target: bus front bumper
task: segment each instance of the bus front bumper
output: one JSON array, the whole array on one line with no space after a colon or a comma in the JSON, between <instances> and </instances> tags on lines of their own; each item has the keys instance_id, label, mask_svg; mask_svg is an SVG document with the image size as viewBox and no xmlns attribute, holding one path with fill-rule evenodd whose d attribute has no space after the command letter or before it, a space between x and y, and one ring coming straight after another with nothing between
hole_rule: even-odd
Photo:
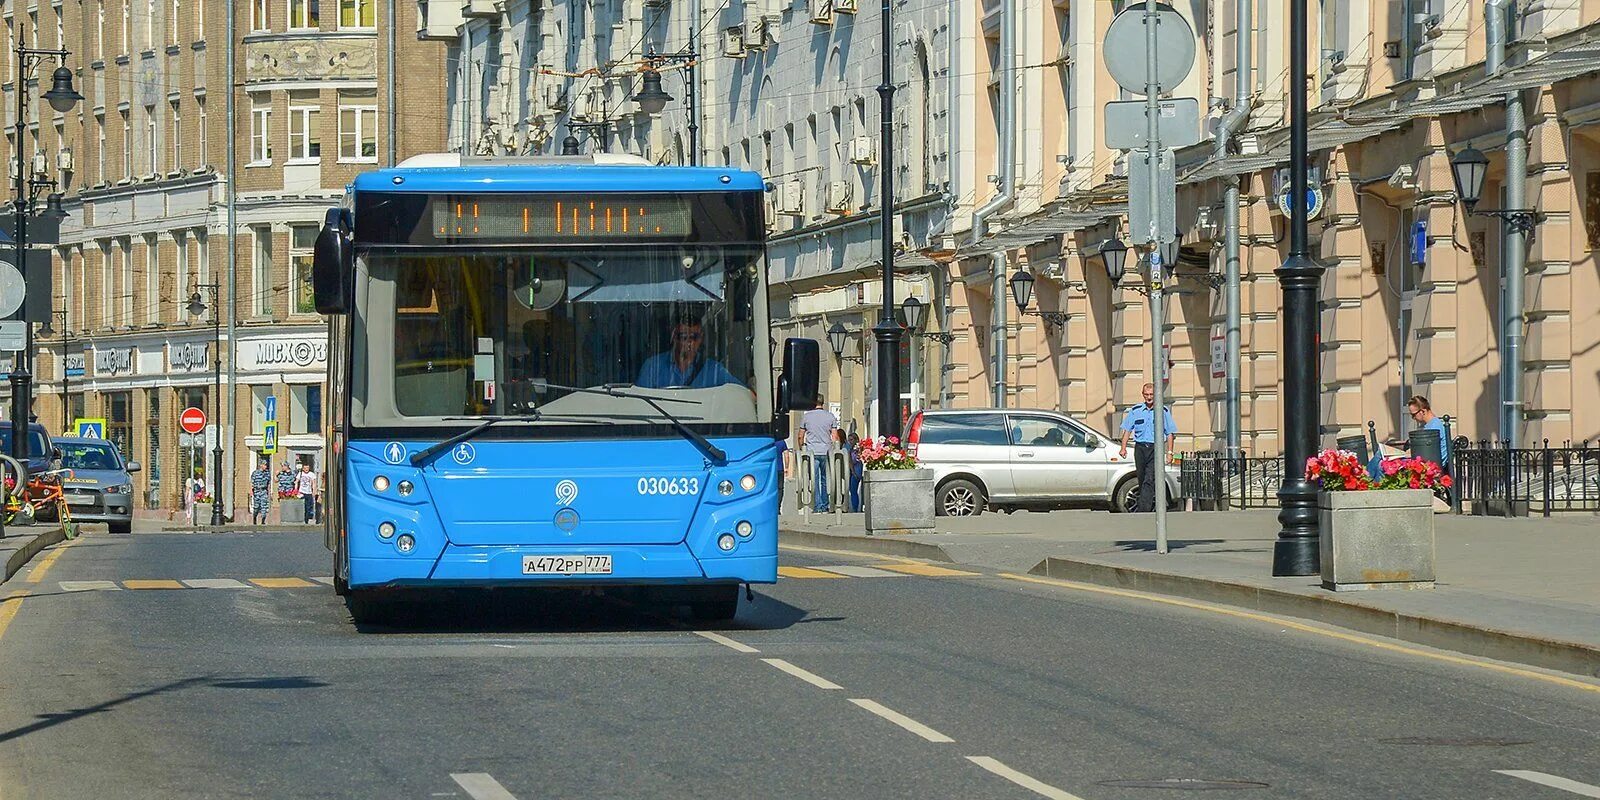
<instances>
[{"instance_id":1,"label":"bus front bumper","mask_svg":"<svg viewBox=\"0 0 1600 800\"><path fill-rule=\"evenodd\" d=\"M436 561L400 557L350 558L349 584L353 589L386 586L447 586L510 587L620 585L690 583L775 583L777 563L775 549L746 541L729 553L703 559L696 558L685 545L533 546L447 546ZM610 573L534 574L529 572L541 557L580 557L609 555Z\"/></svg>"}]
</instances>

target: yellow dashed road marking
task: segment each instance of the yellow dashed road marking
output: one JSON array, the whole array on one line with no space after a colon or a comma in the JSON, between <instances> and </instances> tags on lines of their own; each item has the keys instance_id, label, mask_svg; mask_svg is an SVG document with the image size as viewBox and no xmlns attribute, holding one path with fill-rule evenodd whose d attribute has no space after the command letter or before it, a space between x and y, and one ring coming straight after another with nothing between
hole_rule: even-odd
<instances>
[{"instance_id":1,"label":"yellow dashed road marking","mask_svg":"<svg viewBox=\"0 0 1600 800\"><path fill-rule=\"evenodd\" d=\"M0 636L1 638L17 614L24 598L28 596L28 591L15 591L0 600Z\"/></svg>"},{"instance_id":2,"label":"yellow dashed road marking","mask_svg":"<svg viewBox=\"0 0 1600 800\"><path fill-rule=\"evenodd\" d=\"M913 563L901 564L882 563L871 565L877 568L899 572L912 575L931 577L973 576L980 573L969 572L926 564L917 564Z\"/></svg>"},{"instance_id":3,"label":"yellow dashed road marking","mask_svg":"<svg viewBox=\"0 0 1600 800\"><path fill-rule=\"evenodd\" d=\"M47 572L61 556L66 549L76 544L81 538L71 540L55 548L45 556L26 578L26 583L37 583L41 581Z\"/></svg>"},{"instance_id":4,"label":"yellow dashed road marking","mask_svg":"<svg viewBox=\"0 0 1600 800\"><path fill-rule=\"evenodd\" d=\"M124 588L132 590L149 589L153 590L168 589L180 589L187 588L177 580L167 579L129 579L122 582Z\"/></svg>"},{"instance_id":5,"label":"yellow dashed road marking","mask_svg":"<svg viewBox=\"0 0 1600 800\"><path fill-rule=\"evenodd\" d=\"M1315 635L1424 658L1524 677L1586 691L1600 693L1600 685L1509 666L1423 650L1357 635L1324 629L1287 619L1222 607L1210 604L1063 580L1001 572L1001 577L1020 581L1170 605L1265 623Z\"/></svg>"},{"instance_id":6,"label":"yellow dashed road marking","mask_svg":"<svg viewBox=\"0 0 1600 800\"><path fill-rule=\"evenodd\" d=\"M778 571L780 576L791 578L824 578L843 579L847 576L810 568L790 566L779 566Z\"/></svg>"},{"instance_id":7,"label":"yellow dashed road marking","mask_svg":"<svg viewBox=\"0 0 1600 800\"><path fill-rule=\"evenodd\" d=\"M263 588L302 588L316 586L312 582L293 577L281 577L277 578L250 578L249 582Z\"/></svg>"}]
</instances>

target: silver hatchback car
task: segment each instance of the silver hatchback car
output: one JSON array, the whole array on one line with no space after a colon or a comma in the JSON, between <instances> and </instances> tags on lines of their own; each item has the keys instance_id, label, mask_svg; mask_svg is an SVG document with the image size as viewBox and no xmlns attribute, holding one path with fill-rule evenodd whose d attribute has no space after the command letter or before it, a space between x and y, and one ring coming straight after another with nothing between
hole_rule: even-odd
<instances>
[{"instance_id":1,"label":"silver hatchback car","mask_svg":"<svg viewBox=\"0 0 1600 800\"><path fill-rule=\"evenodd\" d=\"M1139 490L1132 451L1124 458L1119 455L1119 445L1079 421L1053 411L1018 409L954 409L921 411L910 422L907 438L921 466L935 470L936 514L950 516L977 515L987 508L1005 510L1097 506L1120 512L1134 510ZM1178 498L1179 468L1170 465L1166 471L1169 498Z\"/></svg>"}]
</instances>

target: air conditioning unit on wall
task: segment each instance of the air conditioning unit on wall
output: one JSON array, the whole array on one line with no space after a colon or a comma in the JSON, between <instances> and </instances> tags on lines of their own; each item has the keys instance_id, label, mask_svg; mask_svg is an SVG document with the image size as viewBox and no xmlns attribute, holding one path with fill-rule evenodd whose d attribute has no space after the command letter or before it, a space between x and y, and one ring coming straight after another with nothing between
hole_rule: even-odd
<instances>
[{"instance_id":1,"label":"air conditioning unit on wall","mask_svg":"<svg viewBox=\"0 0 1600 800\"><path fill-rule=\"evenodd\" d=\"M804 216L804 181L797 179L792 179L780 184L777 188L779 213L792 216Z\"/></svg>"},{"instance_id":2,"label":"air conditioning unit on wall","mask_svg":"<svg viewBox=\"0 0 1600 800\"><path fill-rule=\"evenodd\" d=\"M741 26L733 26L725 29L723 33L723 55L730 58L745 58L746 52L745 29Z\"/></svg>"},{"instance_id":3,"label":"air conditioning unit on wall","mask_svg":"<svg viewBox=\"0 0 1600 800\"><path fill-rule=\"evenodd\" d=\"M876 141L868 136L858 136L850 140L848 144L848 158L851 163L859 165L869 165L877 163L877 156Z\"/></svg>"},{"instance_id":4,"label":"air conditioning unit on wall","mask_svg":"<svg viewBox=\"0 0 1600 800\"><path fill-rule=\"evenodd\" d=\"M826 209L829 213L840 214L847 214L853 211L852 205L853 185L852 181L830 181L826 187Z\"/></svg>"}]
</instances>

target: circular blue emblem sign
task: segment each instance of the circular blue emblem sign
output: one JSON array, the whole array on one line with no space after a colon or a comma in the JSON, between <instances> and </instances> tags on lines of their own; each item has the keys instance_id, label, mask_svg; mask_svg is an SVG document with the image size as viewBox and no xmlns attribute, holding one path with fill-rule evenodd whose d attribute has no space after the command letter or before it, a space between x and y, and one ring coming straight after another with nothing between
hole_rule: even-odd
<instances>
[{"instance_id":1,"label":"circular blue emblem sign","mask_svg":"<svg viewBox=\"0 0 1600 800\"><path fill-rule=\"evenodd\" d=\"M553 521L554 525L560 530L564 532L570 532L576 529L580 521L578 513L570 508L562 508L556 512Z\"/></svg>"}]
</instances>

